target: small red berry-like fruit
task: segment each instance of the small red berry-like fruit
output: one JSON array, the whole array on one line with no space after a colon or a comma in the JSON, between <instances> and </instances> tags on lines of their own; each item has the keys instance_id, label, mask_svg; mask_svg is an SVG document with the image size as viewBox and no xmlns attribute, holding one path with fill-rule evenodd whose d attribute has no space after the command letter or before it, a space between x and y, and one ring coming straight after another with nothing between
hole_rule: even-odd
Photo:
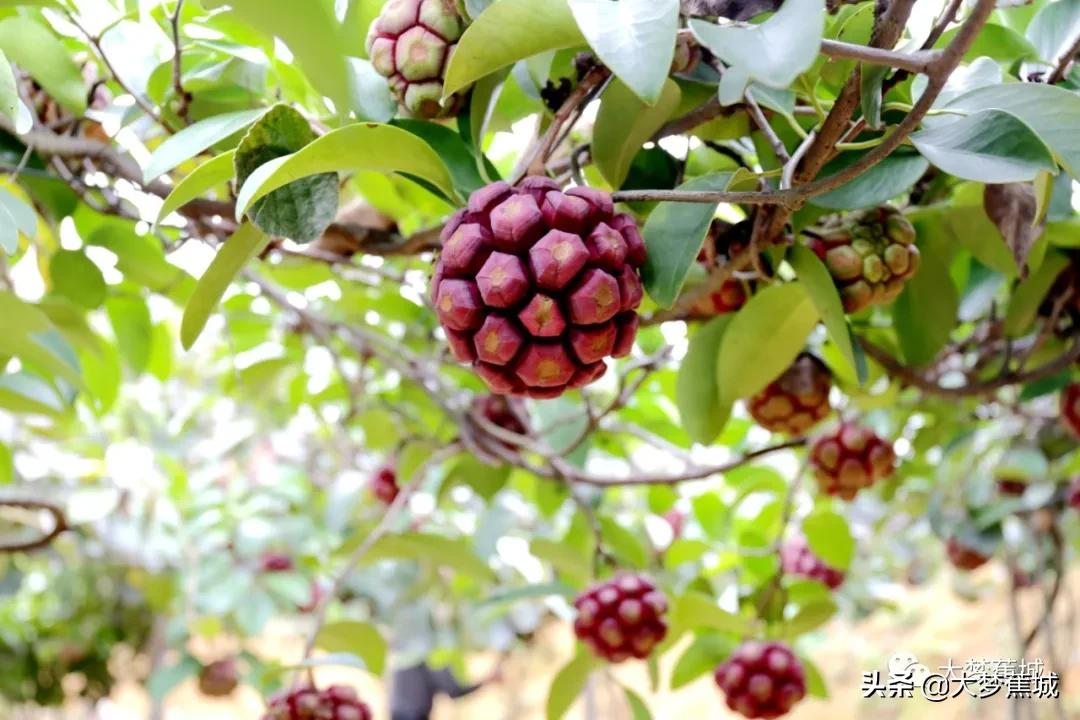
<instances>
[{"instance_id":1,"label":"small red berry-like fruit","mask_svg":"<svg viewBox=\"0 0 1080 720\"><path fill-rule=\"evenodd\" d=\"M281 553L270 552L263 555L261 559L260 564L262 571L267 573L284 572L291 571L294 566L294 562L291 556Z\"/></svg>"},{"instance_id":2,"label":"small red berry-like fruit","mask_svg":"<svg viewBox=\"0 0 1080 720\"><path fill-rule=\"evenodd\" d=\"M780 551L782 569L785 573L797 575L821 582L831 589L835 589L844 583L845 576L843 572L828 565L813 552L805 538L797 537L785 541Z\"/></svg>"},{"instance_id":3,"label":"small red berry-like fruit","mask_svg":"<svg viewBox=\"0 0 1080 720\"><path fill-rule=\"evenodd\" d=\"M1073 383L1062 390L1060 398L1060 414L1062 422L1066 429L1072 433L1074 437L1080 440L1080 383Z\"/></svg>"},{"instance_id":4,"label":"small red berry-like fruit","mask_svg":"<svg viewBox=\"0 0 1080 720\"><path fill-rule=\"evenodd\" d=\"M725 693L727 705L734 711L748 718L776 718L787 714L806 694L806 676L802 664L787 645L779 642L746 641L728 659L717 667L714 673L714 680Z\"/></svg>"},{"instance_id":5,"label":"small red berry-like fruit","mask_svg":"<svg viewBox=\"0 0 1080 720\"><path fill-rule=\"evenodd\" d=\"M315 611L323 600L329 590L329 586L324 582L317 580L312 580L310 586L310 593L309 598L305 603L297 605L297 611L302 614L309 614Z\"/></svg>"},{"instance_id":6,"label":"small red berry-like fruit","mask_svg":"<svg viewBox=\"0 0 1080 720\"><path fill-rule=\"evenodd\" d=\"M397 481L395 469L389 466L384 466L375 473L370 482L370 488L373 495L379 500L386 505L392 504L397 497L400 491Z\"/></svg>"},{"instance_id":7,"label":"small red berry-like fruit","mask_svg":"<svg viewBox=\"0 0 1080 720\"><path fill-rule=\"evenodd\" d=\"M231 695L239 685L239 675L236 660L232 658L224 658L210 663L202 668L198 681L200 692L209 697L225 697Z\"/></svg>"},{"instance_id":8,"label":"small red berry-like fruit","mask_svg":"<svg viewBox=\"0 0 1080 720\"><path fill-rule=\"evenodd\" d=\"M846 500L852 500L858 491L892 475L896 458L892 446L868 429L851 423L844 423L834 433L820 437L814 444L811 454L811 465L820 489L828 494L838 496Z\"/></svg>"},{"instance_id":9,"label":"small red berry-like fruit","mask_svg":"<svg viewBox=\"0 0 1080 720\"><path fill-rule=\"evenodd\" d=\"M564 192L556 182L544 177L528 177L515 187L500 181L473 192L466 206L448 221L441 236L442 250L434 271L431 297L455 359L470 364L495 394L551 398L599 379L607 369L605 359L630 354L638 326L637 309L644 297L639 270L645 259L645 245L633 217L615 213L610 194L581 186Z\"/></svg>"},{"instance_id":10,"label":"small red berry-like fruit","mask_svg":"<svg viewBox=\"0 0 1080 720\"><path fill-rule=\"evenodd\" d=\"M826 417L831 411L829 396L831 385L831 374L822 361L808 353L802 353L783 374L764 389L749 399L747 409L757 423L771 432L785 433L793 436L802 435Z\"/></svg>"},{"instance_id":11,"label":"small red berry-like fruit","mask_svg":"<svg viewBox=\"0 0 1080 720\"><path fill-rule=\"evenodd\" d=\"M963 570L973 570L979 568L990 560L989 556L984 555L976 549L968 546L955 537L950 537L946 543L946 550L949 561L956 567Z\"/></svg>"},{"instance_id":12,"label":"small red berry-like fruit","mask_svg":"<svg viewBox=\"0 0 1080 720\"><path fill-rule=\"evenodd\" d=\"M413 115L429 119L457 114L462 105L462 96L455 95L442 104L443 82L449 59L464 29L465 23L457 8L456 0L389 0L369 29L367 48L373 66L378 73L388 78L390 88L400 104Z\"/></svg>"},{"instance_id":13,"label":"small red berry-like fruit","mask_svg":"<svg viewBox=\"0 0 1080 720\"><path fill-rule=\"evenodd\" d=\"M998 493L1005 496L1010 496L1014 497L1023 495L1026 491L1027 485L1026 481L1004 478L998 478L996 482Z\"/></svg>"},{"instance_id":14,"label":"small red berry-like fruit","mask_svg":"<svg viewBox=\"0 0 1080 720\"><path fill-rule=\"evenodd\" d=\"M360 701L356 692L352 688L339 685L333 685L320 690L310 687L306 687L280 693L271 699L262 720L372 720L373 716L368 705Z\"/></svg>"},{"instance_id":15,"label":"small red berry-like fruit","mask_svg":"<svg viewBox=\"0 0 1080 720\"><path fill-rule=\"evenodd\" d=\"M491 394L476 398L473 402L474 410L487 420L501 429L521 435L528 435L528 429L525 423L527 419L527 412L519 398ZM498 439L494 439L496 443L502 447L513 450L517 447L509 442Z\"/></svg>"},{"instance_id":16,"label":"small red berry-like fruit","mask_svg":"<svg viewBox=\"0 0 1080 720\"><path fill-rule=\"evenodd\" d=\"M661 642L667 633L665 616L668 606L666 598L647 577L635 574L622 574L609 581L595 585L576 599L574 604L578 612L574 625L575 634L598 656L616 664L630 658L644 659L649 656L655 646Z\"/></svg>"},{"instance_id":17,"label":"small red berry-like fruit","mask_svg":"<svg viewBox=\"0 0 1080 720\"><path fill-rule=\"evenodd\" d=\"M744 222L732 227L720 220L714 220L697 260L709 271L721 266L726 266L749 245L751 224ZM706 318L738 311L747 301L750 294L751 283L735 278L728 278L716 290L697 300L690 310L693 316ZM745 263L734 269L745 270L749 265Z\"/></svg>"},{"instance_id":18,"label":"small red berry-like fruit","mask_svg":"<svg viewBox=\"0 0 1080 720\"><path fill-rule=\"evenodd\" d=\"M1067 505L1075 510L1080 511L1080 476L1073 479L1068 488L1066 494L1066 501Z\"/></svg>"}]
</instances>

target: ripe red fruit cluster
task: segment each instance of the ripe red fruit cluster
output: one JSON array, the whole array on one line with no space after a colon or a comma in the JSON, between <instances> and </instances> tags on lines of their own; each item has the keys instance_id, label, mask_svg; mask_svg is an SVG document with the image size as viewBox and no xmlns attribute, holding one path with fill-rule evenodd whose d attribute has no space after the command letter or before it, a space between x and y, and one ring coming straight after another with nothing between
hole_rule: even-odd
<instances>
[{"instance_id":1,"label":"ripe red fruit cluster","mask_svg":"<svg viewBox=\"0 0 1080 720\"><path fill-rule=\"evenodd\" d=\"M278 694L269 701L267 711L261 720L372 720L373 716L369 706L360 701L354 689L345 686L333 685L320 690L309 687L301 688Z\"/></svg>"},{"instance_id":2,"label":"ripe red fruit cluster","mask_svg":"<svg viewBox=\"0 0 1080 720\"><path fill-rule=\"evenodd\" d=\"M797 537L785 541L780 550L781 564L783 571L789 574L796 575L819 581L831 589L835 589L844 583L845 576L843 572L828 565L811 550L805 538Z\"/></svg>"},{"instance_id":3,"label":"ripe red fruit cluster","mask_svg":"<svg viewBox=\"0 0 1080 720\"><path fill-rule=\"evenodd\" d=\"M472 193L467 206L452 217L442 232L443 249L435 269L432 289L434 304L455 358L472 365L494 393L554 398L571 388L580 388L600 378L606 371L605 357L623 357L631 352L638 325L637 309L644 295L638 269L645 260L645 245L632 217L614 212L610 194L581 186L563 192L552 179L530 176L514 187L500 181Z\"/></svg>"},{"instance_id":4,"label":"ripe red fruit cluster","mask_svg":"<svg viewBox=\"0 0 1080 720\"><path fill-rule=\"evenodd\" d=\"M462 98L455 94L444 107L441 102L445 72L450 57L464 29L464 21L457 9L455 0L389 0L369 29L367 48L374 69L389 80L389 86L400 104L414 115L429 119L457 114L462 105Z\"/></svg>"},{"instance_id":5,"label":"ripe red fruit cluster","mask_svg":"<svg viewBox=\"0 0 1080 720\"><path fill-rule=\"evenodd\" d=\"M725 693L727 705L734 711L748 718L776 718L786 714L806 695L806 676L802 664L787 645L779 642L748 641L739 646L728 660L718 666L714 673L715 682Z\"/></svg>"},{"instance_id":6,"label":"ripe red fruit cluster","mask_svg":"<svg viewBox=\"0 0 1080 720\"><path fill-rule=\"evenodd\" d=\"M1080 383L1073 383L1062 390L1060 400L1060 416L1063 424L1067 430L1071 432L1076 439L1080 440Z\"/></svg>"},{"instance_id":7,"label":"ripe red fruit cluster","mask_svg":"<svg viewBox=\"0 0 1080 720\"><path fill-rule=\"evenodd\" d=\"M270 552L263 555L261 559L260 564L262 571L270 573L279 572L286 572L292 570L294 566L294 562L291 556L281 553Z\"/></svg>"},{"instance_id":8,"label":"ripe red fruit cluster","mask_svg":"<svg viewBox=\"0 0 1080 720\"><path fill-rule=\"evenodd\" d=\"M1067 490L1066 497L1066 502L1068 506L1080 512L1080 476L1078 476L1072 480Z\"/></svg>"},{"instance_id":9,"label":"ripe red fruit cluster","mask_svg":"<svg viewBox=\"0 0 1080 720\"><path fill-rule=\"evenodd\" d=\"M871 486L876 482L891 476L895 469L895 454L891 445L868 429L851 423L843 423L834 433L820 437L814 444L811 454L811 465L820 489L824 492L850 501L860 490Z\"/></svg>"},{"instance_id":10,"label":"ripe red fruit cluster","mask_svg":"<svg viewBox=\"0 0 1080 720\"><path fill-rule=\"evenodd\" d=\"M635 574L623 574L609 581L595 585L575 599L574 604L578 612L574 625L575 635L598 656L616 664L630 658L645 659L663 639L668 631L665 616L668 606L666 598L647 577Z\"/></svg>"},{"instance_id":11,"label":"ripe red fruit cluster","mask_svg":"<svg viewBox=\"0 0 1080 720\"><path fill-rule=\"evenodd\" d=\"M748 411L757 423L771 432L784 433L794 436L802 435L826 417L831 411L829 393L832 385L831 374L822 361L808 353L802 353L782 375L771 383L763 390L750 398L747 404Z\"/></svg>"},{"instance_id":12,"label":"ripe red fruit cluster","mask_svg":"<svg viewBox=\"0 0 1080 720\"><path fill-rule=\"evenodd\" d=\"M202 668L198 681L200 692L209 697L224 697L232 694L239 684L239 676L236 661L232 658L224 658L210 663Z\"/></svg>"},{"instance_id":13,"label":"ripe red fruit cluster","mask_svg":"<svg viewBox=\"0 0 1080 720\"><path fill-rule=\"evenodd\" d=\"M974 570L988 562L991 559L977 550L966 545L956 537L950 537L947 541L946 546L946 550L949 561L956 567L963 570Z\"/></svg>"},{"instance_id":14,"label":"ripe red fruit cluster","mask_svg":"<svg viewBox=\"0 0 1080 720\"><path fill-rule=\"evenodd\" d=\"M399 494L400 489L397 483L396 473L393 467L388 466L384 466L377 471L372 477L370 484L370 489L373 495L379 500L386 505L392 504Z\"/></svg>"},{"instance_id":15,"label":"ripe red fruit cluster","mask_svg":"<svg viewBox=\"0 0 1080 720\"><path fill-rule=\"evenodd\" d=\"M749 242L750 223L741 223L733 228L719 220L713 220L703 248L698 257L698 262L704 265L709 270L720 265L725 265L746 248ZM711 317L737 311L748 301L748 283L736 278L727 278L719 288L698 300L691 309L692 314L699 317Z\"/></svg>"}]
</instances>

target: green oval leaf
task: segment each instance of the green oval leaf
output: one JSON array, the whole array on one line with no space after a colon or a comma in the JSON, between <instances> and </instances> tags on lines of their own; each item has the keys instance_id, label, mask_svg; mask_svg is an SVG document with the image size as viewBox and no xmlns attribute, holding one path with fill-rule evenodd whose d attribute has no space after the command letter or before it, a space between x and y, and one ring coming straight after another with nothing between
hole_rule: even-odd
<instances>
[{"instance_id":1,"label":"green oval leaf","mask_svg":"<svg viewBox=\"0 0 1080 720\"><path fill-rule=\"evenodd\" d=\"M583 690L591 672L598 665L589 653L579 649L574 658L559 670L553 679L548 695L546 707L546 720L561 720Z\"/></svg>"},{"instance_id":2,"label":"green oval leaf","mask_svg":"<svg viewBox=\"0 0 1080 720\"><path fill-rule=\"evenodd\" d=\"M947 342L957 316L959 297L945 261L934 247L920 244L921 262L919 270L909 281L893 306L893 320L901 348L908 365L920 365L931 361Z\"/></svg>"},{"instance_id":3,"label":"green oval leaf","mask_svg":"<svg viewBox=\"0 0 1080 720\"><path fill-rule=\"evenodd\" d=\"M0 48L10 60L22 68L57 102L76 115L81 117L87 109L87 89L80 69L61 40L42 24L27 16L12 16L0 22Z\"/></svg>"},{"instance_id":4,"label":"green oval leaf","mask_svg":"<svg viewBox=\"0 0 1080 720\"><path fill-rule=\"evenodd\" d=\"M855 358L851 335L838 290L826 267L814 252L804 245L796 244L788 254L788 260L808 293L833 341L848 362L853 371L856 367Z\"/></svg>"},{"instance_id":5,"label":"green oval leaf","mask_svg":"<svg viewBox=\"0 0 1080 720\"><path fill-rule=\"evenodd\" d=\"M98 307L106 298L107 286L102 273L95 263L81 251L59 250L50 259L49 271L55 293L68 298L80 306L90 309Z\"/></svg>"},{"instance_id":6,"label":"green oval leaf","mask_svg":"<svg viewBox=\"0 0 1080 720\"><path fill-rule=\"evenodd\" d=\"M825 194L814 197L812 203L818 206L833 209L859 209L877 206L910 189L918 179L924 175L929 165L926 159L915 153L901 150L893 153L882 161L854 179ZM822 177L828 177L857 161L864 153L846 152L827 165L822 172Z\"/></svg>"},{"instance_id":7,"label":"green oval leaf","mask_svg":"<svg viewBox=\"0 0 1080 720\"><path fill-rule=\"evenodd\" d=\"M1050 150L1028 125L1010 113L995 109L980 111L954 122L933 126L910 136L910 140L924 157L941 170L957 177L991 183L1023 182L1033 180L1040 171L1056 171L1056 165Z\"/></svg>"},{"instance_id":8,"label":"green oval leaf","mask_svg":"<svg viewBox=\"0 0 1080 720\"><path fill-rule=\"evenodd\" d=\"M854 554L855 544L847 522L840 514L827 510L816 510L804 519L802 528L811 550L828 565L840 570L847 570Z\"/></svg>"},{"instance_id":9,"label":"green oval leaf","mask_svg":"<svg viewBox=\"0 0 1080 720\"><path fill-rule=\"evenodd\" d=\"M576 47L586 43L566 0L500 0L489 7L467 28L459 41L448 65L444 83L444 98L499 69L545 51Z\"/></svg>"},{"instance_id":10,"label":"green oval leaf","mask_svg":"<svg viewBox=\"0 0 1080 720\"><path fill-rule=\"evenodd\" d=\"M357 621L340 621L326 624L316 636L316 647L329 653L350 653L362 659L368 671L374 675L381 675L385 668L385 658L388 644L375 627L371 624Z\"/></svg>"},{"instance_id":11,"label":"green oval leaf","mask_svg":"<svg viewBox=\"0 0 1080 720\"><path fill-rule=\"evenodd\" d=\"M716 382L716 369L721 342L733 315L727 314L713 319L701 326L690 339L686 354L679 369L676 385L676 402L683 427L694 441L704 444L711 444L722 431L730 416L731 406L722 404Z\"/></svg>"},{"instance_id":12,"label":"green oval leaf","mask_svg":"<svg viewBox=\"0 0 1080 720\"><path fill-rule=\"evenodd\" d=\"M165 140L152 154L144 170L144 181L149 182L202 152L219 142L244 129L263 115L268 110L264 109L248 110L211 117L191 125Z\"/></svg>"},{"instance_id":13,"label":"green oval leaf","mask_svg":"<svg viewBox=\"0 0 1080 720\"><path fill-rule=\"evenodd\" d=\"M595 53L630 90L644 102L651 105L660 100L673 60L679 13L679 0L622 0L616 3L609 0L569 0L570 7L582 33Z\"/></svg>"},{"instance_id":14,"label":"green oval leaf","mask_svg":"<svg viewBox=\"0 0 1080 720\"><path fill-rule=\"evenodd\" d=\"M603 176L612 187L621 187L627 176L634 158L641 148L672 115L677 108L681 97L681 91L674 81L668 79L658 100L653 106L647 105L640 99L620 80L616 78L604 92L594 127L592 148L594 161Z\"/></svg>"},{"instance_id":15,"label":"green oval leaf","mask_svg":"<svg viewBox=\"0 0 1080 720\"><path fill-rule=\"evenodd\" d=\"M243 266L259 253L270 239L252 223L244 223L237 230L221 247L211 264L198 282L195 289L184 310L181 328L181 341L184 349L190 349L204 328L209 317L220 301L230 283Z\"/></svg>"},{"instance_id":16,"label":"green oval leaf","mask_svg":"<svg viewBox=\"0 0 1080 720\"><path fill-rule=\"evenodd\" d=\"M804 348L807 337L819 320L819 314L804 285L798 282L769 286L757 292L736 315L724 336L717 365L717 382L722 402L731 402L757 393L783 372Z\"/></svg>"},{"instance_id":17,"label":"green oval leaf","mask_svg":"<svg viewBox=\"0 0 1080 720\"><path fill-rule=\"evenodd\" d=\"M1011 337L1019 337L1026 333L1035 317L1039 307L1043 302L1058 276L1069 264L1068 256L1051 249L1046 255L1043 262L1037 270L1017 286L1009 303L1004 325L1006 333Z\"/></svg>"},{"instance_id":18,"label":"green oval leaf","mask_svg":"<svg viewBox=\"0 0 1080 720\"><path fill-rule=\"evenodd\" d=\"M155 225L159 223L167 216L212 188L230 180L234 175L234 160L235 150L231 150L205 162L182 179L174 188L166 198L158 214Z\"/></svg>"},{"instance_id":19,"label":"green oval leaf","mask_svg":"<svg viewBox=\"0 0 1080 720\"><path fill-rule=\"evenodd\" d=\"M454 195L453 184L445 164L424 140L405 130L389 125L365 123L350 125L323 135L299 151L266 163L253 172L243 184L237 199L237 218L242 217L255 202L277 189L289 183L308 176L328 172L368 170L403 173L423 179L450 196Z\"/></svg>"},{"instance_id":20,"label":"green oval leaf","mask_svg":"<svg viewBox=\"0 0 1080 720\"><path fill-rule=\"evenodd\" d=\"M650 297L661 307L671 307L680 293L690 268L700 251L717 205L706 203L661 202L650 215L643 229L643 236L648 250L645 264L642 269L643 284ZM680 190L726 190L731 177L730 173L718 173L695 178L679 187Z\"/></svg>"}]
</instances>

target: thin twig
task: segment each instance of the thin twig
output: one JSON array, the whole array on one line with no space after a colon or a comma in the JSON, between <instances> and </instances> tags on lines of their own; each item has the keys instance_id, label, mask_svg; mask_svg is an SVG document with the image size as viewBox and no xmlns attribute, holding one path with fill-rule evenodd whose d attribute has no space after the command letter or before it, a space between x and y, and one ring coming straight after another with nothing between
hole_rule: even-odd
<instances>
[{"instance_id":1,"label":"thin twig","mask_svg":"<svg viewBox=\"0 0 1080 720\"><path fill-rule=\"evenodd\" d=\"M821 53L829 57L856 60L872 64L898 68L917 74L926 74L932 66L940 52L936 51L919 51L912 53L904 53L861 45L826 39L822 41Z\"/></svg>"},{"instance_id":2,"label":"thin twig","mask_svg":"<svg viewBox=\"0 0 1080 720\"><path fill-rule=\"evenodd\" d=\"M179 102L177 109L177 114L185 124L189 123L189 110L192 97L183 87L182 76L182 48L179 29L181 12L184 4L184 0L178 0L170 22L174 47L173 70L173 88Z\"/></svg>"}]
</instances>

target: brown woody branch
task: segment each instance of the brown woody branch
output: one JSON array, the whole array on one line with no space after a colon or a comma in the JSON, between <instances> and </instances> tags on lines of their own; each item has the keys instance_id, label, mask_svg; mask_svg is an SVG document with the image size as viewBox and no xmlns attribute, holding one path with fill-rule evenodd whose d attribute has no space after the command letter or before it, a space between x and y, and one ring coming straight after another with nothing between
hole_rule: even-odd
<instances>
[{"instance_id":1,"label":"brown woody branch","mask_svg":"<svg viewBox=\"0 0 1080 720\"><path fill-rule=\"evenodd\" d=\"M1047 80L1047 84L1055 84L1064 80L1066 74L1070 66L1078 53L1080 53L1080 36L1078 36L1071 46L1061 57L1058 61L1053 72Z\"/></svg>"},{"instance_id":2,"label":"brown woody branch","mask_svg":"<svg viewBox=\"0 0 1080 720\"><path fill-rule=\"evenodd\" d=\"M53 517L53 527L47 532L43 532L39 537L25 541L5 541L0 538L0 554L10 554L18 552L32 552L46 547L62 533L69 528L64 510L59 506L46 500L15 497L0 497L0 507L10 507L33 511L46 511Z\"/></svg>"}]
</instances>

